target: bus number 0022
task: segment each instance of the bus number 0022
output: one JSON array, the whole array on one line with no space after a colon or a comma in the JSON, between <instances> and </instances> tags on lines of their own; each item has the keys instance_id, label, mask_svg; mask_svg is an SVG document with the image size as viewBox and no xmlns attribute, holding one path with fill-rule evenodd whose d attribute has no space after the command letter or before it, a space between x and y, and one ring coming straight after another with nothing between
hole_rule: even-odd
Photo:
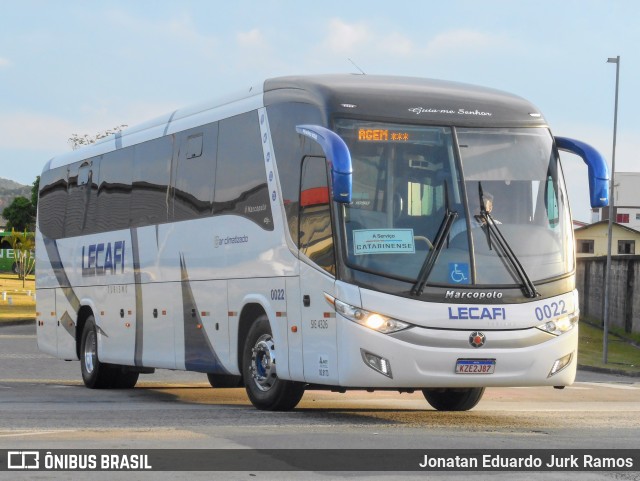
<instances>
[{"instance_id":1,"label":"bus number 0022","mask_svg":"<svg viewBox=\"0 0 640 481\"><path fill-rule=\"evenodd\" d=\"M285 300L285 290L283 289L272 289L270 293L271 295L271 300Z\"/></svg>"},{"instance_id":2,"label":"bus number 0022","mask_svg":"<svg viewBox=\"0 0 640 481\"><path fill-rule=\"evenodd\" d=\"M541 307L536 307L535 312L536 317L538 321L542 321L546 319L550 319L567 313L565 301L561 300L558 302L552 302L551 304L547 304Z\"/></svg>"}]
</instances>

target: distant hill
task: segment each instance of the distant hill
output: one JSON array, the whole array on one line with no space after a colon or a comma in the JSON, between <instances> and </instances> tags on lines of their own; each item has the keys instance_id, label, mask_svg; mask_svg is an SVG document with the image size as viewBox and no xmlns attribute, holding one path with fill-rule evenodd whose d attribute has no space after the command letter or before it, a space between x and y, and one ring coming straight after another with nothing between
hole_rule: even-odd
<instances>
[{"instance_id":1,"label":"distant hill","mask_svg":"<svg viewBox=\"0 0 640 481\"><path fill-rule=\"evenodd\" d=\"M12 180L0 177L0 189L5 190L15 190L24 188L28 188L30 190L31 186L28 186L24 185Z\"/></svg>"},{"instance_id":2,"label":"distant hill","mask_svg":"<svg viewBox=\"0 0 640 481\"><path fill-rule=\"evenodd\" d=\"M31 185L24 185L14 181L0 177L0 215L6 206L9 206L15 197L22 196L30 200L31 198ZM4 219L0 219L0 223L4 226Z\"/></svg>"}]
</instances>

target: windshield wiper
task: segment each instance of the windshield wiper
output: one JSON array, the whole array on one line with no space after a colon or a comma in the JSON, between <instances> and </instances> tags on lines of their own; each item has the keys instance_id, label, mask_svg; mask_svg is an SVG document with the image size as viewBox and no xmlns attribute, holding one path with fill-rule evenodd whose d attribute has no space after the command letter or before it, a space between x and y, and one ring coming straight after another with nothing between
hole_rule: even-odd
<instances>
[{"instance_id":1,"label":"windshield wiper","mask_svg":"<svg viewBox=\"0 0 640 481\"><path fill-rule=\"evenodd\" d=\"M501 232L491 214L486 208L483 190L480 182L478 182L478 188L480 200L480 215L487 229L487 237L489 249L492 249L491 238L493 237L497 245L502 253L501 257L507 259L522 283L522 288L525 295L530 298L534 298L540 296L534 284L530 278L513 250L506 239Z\"/></svg>"},{"instance_id":2,"label":"windshield wiper","mask_svg":"<svg viewBox=\"0 0 640 481\"><path fill-rule=\"evenodd\" d=\"M428 278L432 270L435 265L445 243L448 242L448 236L454 222L458 215L457 211L450 210L450 204L446 180L444 183L444 192L446 209L444 217L441 223L431 249L424 262L418 275L417 280L411 290L411 295L420 296L424 290Z\"/></svg>"}]
</instances>

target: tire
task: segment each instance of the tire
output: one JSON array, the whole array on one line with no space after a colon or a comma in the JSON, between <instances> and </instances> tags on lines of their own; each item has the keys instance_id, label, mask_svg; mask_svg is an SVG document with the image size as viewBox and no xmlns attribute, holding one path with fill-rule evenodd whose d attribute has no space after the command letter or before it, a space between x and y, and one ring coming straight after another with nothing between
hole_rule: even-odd
<instances>
[{"instance_id":1,"label":"tire","mask_svg":"<svg viewBox=\"0 0 640 481\"><path fill-rule=\"evenodd\" d=\"M235 388L242 387L242 376L236 375L223 375L219 374L207 373L207 375L210 385L214 388Z\"/></svg>"},{"instance_id":2,"label":"tire","mask_svg":"<svg viewBox=\"0 0 640 481\"><path fill-rule=\"evenodd\" d=\"M116 373L112 366L100 362L98 354L97 331L95 324L95 320L93 316L89 316L86 321L82 333L80 355L82 377L86 387L93 389L105 389L111 387L114 381Z\"/></svg>"},{"instance_id":3,"label":"tire","mask_svg":"<svg viewBox=\"0 0 640 481\"><path fill-rule=\"evenodd\" d=\"M425 389L421 391L429 404L438 411L464 411L469 410L476 406L484 394L485 388L472 388L458 389L454 388L442 389Z\"/></svg>"},{"instance_id":4,"label":"tire","mask_svg":"<svg viewBox=\"0 0 640 481\"><path fill-rule=\"evenodd\" d=\"M304 393L304 383L283 380L277 377L276 366L276 352L269 321L266 315L259 316L251 327L247 336L243 352L242 370L245 383L245 389L252 404L258 409L272 411L285 411L292 410L298 404Z\"/></svg>"},{"instance_id":5,"label":"tire","mask_svg":"<svg viewBox=\"0 0 640 481\"><path fill-rule=\"evenodd\" d=\"M112 383L110 387L117 389L130 389L134 388L138 380L140 372L131 371L124 366L112 365L110 366L113 371L113 376Z\"/></svg>"}]
</instances>

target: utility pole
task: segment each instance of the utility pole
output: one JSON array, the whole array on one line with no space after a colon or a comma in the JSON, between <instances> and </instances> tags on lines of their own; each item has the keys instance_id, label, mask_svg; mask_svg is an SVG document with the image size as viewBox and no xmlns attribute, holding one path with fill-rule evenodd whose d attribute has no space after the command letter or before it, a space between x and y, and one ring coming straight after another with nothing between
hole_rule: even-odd
<instances>
[{"instance_id":1,"label":"utility pole","mask_svg":"<svg viewBox=\"0 0 640 481\"><path fill-rule=\"evenodd\" d=\"M603 328L603 363L607 365L608 359L608 341L609 319L609 302L611 277L610 273L611 267L612 243L612 237L613 217L615 214L615 185L614 181L617 128L618 106L619 75L620 63L620 56L613 58L608 58L607 63L616 63L616 69L615 103L614 114L613 143L611 174L610 183L610 195L608 223L608 242L606 266L605 277L605 292L604 305Z\"/></svg>"}]
</instances>

